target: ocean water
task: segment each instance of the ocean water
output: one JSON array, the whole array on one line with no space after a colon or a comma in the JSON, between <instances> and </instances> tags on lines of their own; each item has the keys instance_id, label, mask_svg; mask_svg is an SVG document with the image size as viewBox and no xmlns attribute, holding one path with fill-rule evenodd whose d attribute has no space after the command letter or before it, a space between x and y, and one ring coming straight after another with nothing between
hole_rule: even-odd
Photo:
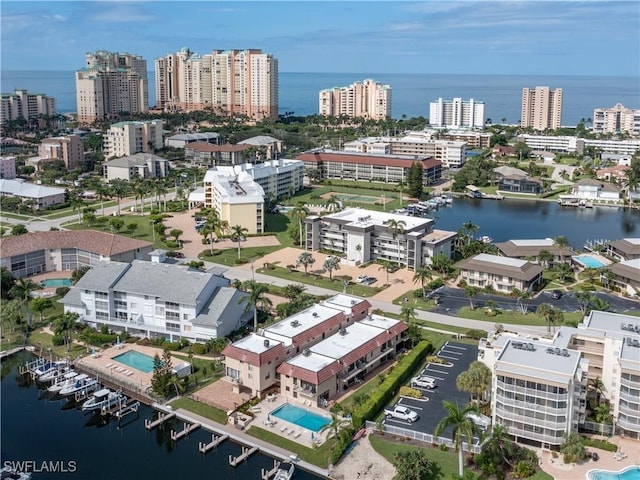
<instances>
[{"instance_id":1,"label":"ocean water","mask_svg":"<svg viewBox=\"0 0 640 480\"><path fill-rule=\"evenodd\" d=\"M279 109L281 113L292 112L299 117L318 113L318 92L323 89L346 85L369 78L391 85L392 89L392 116L397 119L429 115L429 102L441 97L447 99L458 97L465 99L473 98L485 102L485 115L495 123L505 120L515 125L519 119L522 87L546 86L563 89L563 125L575 125L583 118L592 117L594 108L607 107L620 103L630 108L640 108L640 77L590 76L558 76L446 74L304 73L280 72L279 81ZM43 93L56 98L59 112L66 113L76 111L74 71L3 71L0 77L0 88L3 93L11 92L17 88ZM149 72L149 106L155 105L154 72Z\"/></svg>"}]
</instances>

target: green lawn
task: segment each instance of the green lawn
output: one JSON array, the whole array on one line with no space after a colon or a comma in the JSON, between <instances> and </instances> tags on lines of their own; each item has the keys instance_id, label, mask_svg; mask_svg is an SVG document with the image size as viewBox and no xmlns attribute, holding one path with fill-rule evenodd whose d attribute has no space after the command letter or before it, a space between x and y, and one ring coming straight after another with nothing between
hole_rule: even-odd
<instances>
[{"instance_id":1,"label":"green lawn","mask_svg":"<svg viewBox=\"0 0 640 480\"><path fill-rule=\"evenodd\" d=\"M495 316L489 316L485 314L486 310L483 308L477 308L471 311L470 307L462 307L455 316L494 323L527 325L538 326L544 326L547 324L545 318L534 313L529 313L525 315L521 313L512 311L501 311ZM580 312L564 312L565 321L580 321L583 316Z\"/></svg>"},{"instance_id":2,"label":"green lawn","mask_svg":"<svg viewBox=\"0 0 640 480\"><path fill-rule=\"evenodd\" d=\"M277 446L295 454L302 460L322 468L327 468L329 455L329 446L330 442L326 442L316 449L306 447L294 440L290 440L272 432L256 426L252 426L245 432L249 435L262 440L266 442Z\"/></svg>"},{"instance_id":3,"label":"green lawn","mask_svg":"<svg viewBox=\"0 0 640 480\"><path fill-rule=\"evenodd\" d=\"M151 223L147 215L121 215L119 218L124 221L124 227L119 231L113 232L107 222L100 224L83 224L73 223L64 227L71 230L77 230L92 229L108 233L117 233L117 234L153 243L155 248L167 248L164 242L156 234L156 240L154 244L154 237ZM132 231L125 230L129 224L136 224L136 229ZM166 230L168 234L169 229Z\"/></svg>"},{"instance_id":4,"label":"green lawn","mask_svg":"<svg viewBox=\"0 0 640 480\"><path fill-rule=\"evenodd\" d=\"M226 425L227 421L227 416L225 412L205 404L186 397L181 397L169 403L175 409L181 408L221 424Z\"/></svg>"},{"instance_id":5,"label":"green lawn","mask_svg":"<svg viewBox=\"0 0 640 480\"><path fill-rule=\"evenodd\" d=\"M207 246L203 244L203 251L197 256L201 260L229 266L238 265L238 256L237 247L223 250L217 250L214 248L214 255L210 255L210 249L206 248ZM282 246L263 246L261 247L253 247L241 248L241 255L242 263L247 263L253 260L257 260L272 252L282 249Z\"/></svg>"},{"instance_id":6,"label":"green lawn","mask_svg":"<svg viewBox=\"0 0 640 480\"><path fill-rule=\"evenodd\" d=\"M256 272L292 281L324 288L340 292L344 291L344 285L340 276L340 271L334 271L334 279L331 280L326 276L310 274L306 275L303 271L290 271L286 268L275 266L267 270L263 268L258 268ZM363 297L371 297L380 291L380 289L353 283L351 283L347 286L346 293Z\"/></svg>"},{"instance_id":7,"label":"green lawn","mask_svg":"<svg viewBox=\"0 0 640 480\"><path fill-rule=\"evenodd\" d=\"M56 355L59 357L69 357L74 358L81 357L87 354L87 347L73 343L70 347L69 352L64 345L58 346L54 346L52 341L53 336L47 333L40 331L34 331L29 334L28 343L43 351L49 351L49 348Z\"/></svg>"},{"instance_id":8,"label":"green lawn","mask_svg":"<svg viewBox=\"0 0 640 480\"><path fill-rule=\"evenodd\" d=\"M321 196L331 192L374 197L376 203L362 202L358 202L357 199L351 200L346 200L342 203L344 207L360 207L380 211L391 211L401 207L400 196L400 192L389 191L375 188L358 188L345 186L331 185L324 185L315 187L311 190L305 190L284 203L291 205L295 205L299 202L318 205L327 203L327 199ZM386 205L379 204L383 194L387 201Z\"/></svg>"}]
</instances>

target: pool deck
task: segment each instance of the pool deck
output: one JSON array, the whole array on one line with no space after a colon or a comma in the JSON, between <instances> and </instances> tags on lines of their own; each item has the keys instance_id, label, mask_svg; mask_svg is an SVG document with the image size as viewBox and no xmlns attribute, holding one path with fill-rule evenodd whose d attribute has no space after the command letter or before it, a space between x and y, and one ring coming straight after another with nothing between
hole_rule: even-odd
<instances>
[{"instance_id":1,"label":"pool deck","mask_svg":"<svg viewBox=\"0 0 640 480\"><path fill-rule=\"evenodd\" d=\"M617 460L613 452L596 449L592 447L587 447L587 452L597 452L599 456L599 461L588 460L575 464L564 464L561 455L554 459L549 451L537 452L541 460L539 466L556 480L586 480L588 471L595 470L601 470L617 472L629 466L640 465L640 441L627 438L617 436L607 439L618 446L620 451L627 455L624 459Z\"/></svg>"},{"instance_id":2,"label":"pool deck","mask_svg":"<svg viewBox=\"0 0 640 480\"><path fill-rule=\"evenodd\" d=\"M70 279L72 275L72 271L68 270L64 271L53 271L35 275L27 277L35 283L39 285L42 280L51 279ZM51 297L55 295L55 291L57 287L44 287L31 293L33 297Z\"/></svg>"},{"instance_id":3,"label":"pool deck","mask_svg":"<svg viewBox=\"0 0 640 480\"><path fill-rule=\"evenodd\" d=\"M572 259L579 264L582 268L600 268L603 266L607 266L613 263L612 261L601 255L594 253L584 253L572 256ZM602 265L597 267L590 267L580 260L585 257L590 257L592 258Z\"/></svg>"}]
</instances>

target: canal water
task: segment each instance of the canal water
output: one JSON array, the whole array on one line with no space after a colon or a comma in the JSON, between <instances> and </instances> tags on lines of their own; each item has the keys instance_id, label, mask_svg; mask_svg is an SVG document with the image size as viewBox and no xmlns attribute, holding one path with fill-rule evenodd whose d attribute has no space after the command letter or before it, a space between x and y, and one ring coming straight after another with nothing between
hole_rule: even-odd
<instances>
[{"instance_id":1,"label":"canal water","mask_svg":"<svg viewBox=\"0 0 640 480\"><path fill-rule=\"evenodd\" d=\"M582 249L587 240L605 239L614 240L623 238L640 236L640 211L624 209L617 207L601 207L587 208L563 207L554 202L511 199L495 200L462 197L454 199L452 204L429 213L426 217L435 219L435 228L453 231L458 230L465 222L470 221L479 227L476 236L488 236L498 243L513 239L544 238L565 235L574 249Z\"/></svg>"},{"instance_id":2,"label":"canal water","mask_svg":"<svg viewBox=\"0 0 640 480\"><path fill-rule=\"evenodd\" d=\"M64 400L51 400L26 377L18 375L18 367L28 359L27 354L18 354L1 362L1 410L0 459L3 466L10 462L31 462L29 469L37 472L32 475L32 480L75 479L99 480L128 479L238 479L259 480L262 468L273 468L273 458L257 453L236 468L228 466L228 454L236 456L241 453L241 445L227 441L205 455L198 453L198 442L210 442L211 433L201 428L175 443L170 438L170 428L181 430L181 422L166 423L166 428L147 431L143 424L146 418L153 419L154 409L142 406L137 416L133 414L125 418L120 425L115 421L104 421L100 415L85 414ZM321 480L316 475L297 469L295 480Z\"/></svg>"}]
</instances>

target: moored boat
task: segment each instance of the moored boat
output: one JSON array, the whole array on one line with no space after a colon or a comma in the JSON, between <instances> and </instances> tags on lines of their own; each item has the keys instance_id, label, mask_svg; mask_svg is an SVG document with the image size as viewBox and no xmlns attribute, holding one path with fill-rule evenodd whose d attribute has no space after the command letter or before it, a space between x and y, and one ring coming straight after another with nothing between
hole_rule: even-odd
<instances>
[{"instance_id":1,"label":"moored boat","mask_svg":"<svg viewBox=\"0 0 640 480\"><path fill-rule=\"evenodd\" d=\"M80 375L74 379L75 381L73 384L60 390L59 394L63 396L72 395L76 393L92 387L98 383L96 379L88 377L88 375L84 375L84 378L80 378L79 379Z\"/></svg>"},{"instance_id":2,"label":"moored boat","mask_svg":"<svg viewBox=\"0 0 640 480\"><path fill-rule=\"evenodd\" d=\"M93 393L89 399L83 403L81 410L86 411L93 411L97 410L108 409L117 404L117 403L125 398L121 391L113 391L107 388L104 388Z\"/></svg>"},{"instance_id":3,"label":"moored boat","mask_svg":"<svg viewBox=\"0 0 640 480\"><path fill-rule=\"evenodd\" d=\"M274 480L290 480L293 478L295 471L295 467L292 463L286 462L280 463L280 465L274 477Z\"/></svg>"},{"instance_id":4,"label":"moored boat","mask_svg":"<svg viewBox=\"0 0 640 480\"><path fill-rule=\"evenodd\" d=\"M47 390L50 392L56 393L66 387L73 385L75 382L77 377L79 376L77 372L71 370L63 375L62 377L58 377L53 385L49 386ZM88 378L87 374L84 376Z\"/></svg>"},{"instance_id":5,"label":"moored boat","mask_svg":"<svg viewBox=\"0 0 640 480\"><path fill-rule=\"evenodd\" d=\"M42 383L47 383L55 380L61 377L65 374L70 371L70 367L65 364L42 375L37 378L38 381Z\"/></svg>"},{"instance_id":6,"label":"moored boat","mask_svg":"<svg viewBox=\"0 0 640 480\"><path fill-rule=\"evenodd\" d=\"M38 380L43 376L48 374L62 367L66 366L67 362L63 360L64 361L47 362L33 369L31 372Z\"/></svg>"}]
</instances>

